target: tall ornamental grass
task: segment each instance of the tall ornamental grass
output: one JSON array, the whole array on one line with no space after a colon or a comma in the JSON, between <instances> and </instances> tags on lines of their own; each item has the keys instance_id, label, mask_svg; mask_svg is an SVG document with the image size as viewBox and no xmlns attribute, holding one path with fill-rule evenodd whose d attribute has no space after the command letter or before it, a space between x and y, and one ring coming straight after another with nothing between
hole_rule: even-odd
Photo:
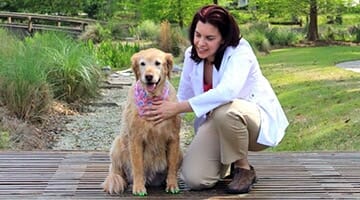
<instances>
[{"instance_id":1,"label":"tall ornamental grass","mask_svg":"<svg viewBox=\"0 0 360 200\"><path fill-rule=\"evenodd\" d=\"M43 54L38 57L45 61L44 68L46 72L47 80L49 83L53 92L55 99L63 100L69 103L78 102L86 102L93 98L97 97L99 94L99 84L101 77L100 69L96 61L94 53L88 46L83 43L76 41L67 35L51 33L36 34L33 38L27 38L26 43L34 49L41 50Z\"/></svg>"},{"instance_id":2,"label":"tall ornamental grass","mask_svg":"<svg viewBox=\"0 0 360 200\"><path fill-rule=\"evenodd\" d=\"M41 120L49 108L52 96L51 95L51 91L47 81L46 74L43 68L43 60L38 59L41 52L34 51L23 44L19 43L7 44L9 45L13 45L16 50L16 55L15 53L11 56L1 58L0 71L0 97L1 101L6 107L10 111L18 118L33 121Z\"/></svg>"},{"instance_id":3,"label":"tall ornamental grass","mask_svg":"<svg viewBox=\"0 0 360 200\"><path fill-rule=\"evenodd\" d=\"M17 52L16 51L16 47L17 41L15 37L11 36L11 35L7 30L3 29L0 28L0 60L6 58L11 57L13 53ZM1 67L1 62L0 65Z\"/></svg>"},{"instance_id":4,"label":"tall ornamental grass","mask_svg":"<svg viewBox=\"0 0 360 200\"><path fill-rule=\"evenodd\" d=\"M47 113L53 100L57 99L65 101L68 103L79 102L86 102L99 95L99 84L101 77L101 72L98 66L93 52L88 46L73 39L65 35L52 33L35 34L33 38L27 38L23 41L13 38L5 31L0 30L0 105L6 106L7 110L18 118L30 121L41 121Z\"/></svg>"}]
</instances>

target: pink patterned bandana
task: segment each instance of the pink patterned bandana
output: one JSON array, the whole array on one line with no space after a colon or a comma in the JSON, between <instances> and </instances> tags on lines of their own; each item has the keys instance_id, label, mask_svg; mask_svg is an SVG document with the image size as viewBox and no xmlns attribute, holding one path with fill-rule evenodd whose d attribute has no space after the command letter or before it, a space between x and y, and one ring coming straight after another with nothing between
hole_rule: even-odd
<instances>
[{"instance_id":1,"label":"pink patterned bandana","mask_svg":"<svg viewBox=\"0 0 360 200\"><path fill-rule=\"evenodd\" d=\"M149 96L143 87L140 81L137 81L135 84L135 88L134 86L135 91L134 96L135 94L135 101L138 111L139 115L142 116L144 115L144 107L152 104L152 100L156 97L154 95L154 97ZM161 96L160 95L160 99L164 100L165 99L169 96L169 87L168 82L166 82ZM158 99L159 97L156 96Z\"/></svg>"}]
</instances>

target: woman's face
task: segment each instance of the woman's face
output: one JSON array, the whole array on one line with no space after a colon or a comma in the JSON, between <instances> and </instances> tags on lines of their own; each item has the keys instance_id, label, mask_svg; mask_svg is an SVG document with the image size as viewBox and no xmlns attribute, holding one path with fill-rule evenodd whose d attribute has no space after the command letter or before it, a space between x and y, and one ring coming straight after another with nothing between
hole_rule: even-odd
<instances>
[{"instance_id":1,"label":"woman's face","mask_svg":"<svg viewBox=\"0 0 360 200\"><path fill-rule=\"evenodd\" d=\"M209 61L213 62L215 58L215 54L220 45L224 42L221 35L217 27L214 26L209 23L203 23L200 21L198 21L195 29L194 36L194 41L193 41L198 55L201 59L205 59Z\"/></svg>"}]
</instances>

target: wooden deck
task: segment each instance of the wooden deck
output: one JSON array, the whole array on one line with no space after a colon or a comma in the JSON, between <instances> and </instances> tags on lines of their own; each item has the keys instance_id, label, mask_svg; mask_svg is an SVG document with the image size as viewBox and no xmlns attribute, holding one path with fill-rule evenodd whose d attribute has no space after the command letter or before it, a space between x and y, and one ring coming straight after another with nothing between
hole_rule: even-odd
<instances>
[{"instance_id":1,"label":"wooden deck","mask_svg":"<svg viewBox=\"0 0 360 200\"><path fill-rule=\"evenodd\" d=\"M147 197L138 197L138 199L360 199L360 152L351 152L333 153L329 152L309 153L275 153L263 152L250 154L250 159L255 168L259 178L253 189L249 194L241 195L227 195L223 191L227 181L222 182L213 189L199 192L188 190L184 183L180 184L182 189L180 194L174 195L166 194L163 189L155 188L150 188ZM49 151L25 152L0 152L0 199L38 199L42 200L61 199L136 199L129 191L121 195L109 195L103 192L100 185L107 173L109 161L107 152L65 152Z\"/></svg>"}]
</instances>

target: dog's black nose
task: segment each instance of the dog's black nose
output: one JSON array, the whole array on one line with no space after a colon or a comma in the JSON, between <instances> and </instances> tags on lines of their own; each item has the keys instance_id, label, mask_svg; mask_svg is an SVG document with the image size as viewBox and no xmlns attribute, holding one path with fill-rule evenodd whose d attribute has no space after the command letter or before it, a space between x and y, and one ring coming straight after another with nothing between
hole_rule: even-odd
<instances>
[{"instance_id":1,"label":"dog's black nose","mask_svg":"<svg viewBox=\"0 0 360 200\"><path fill-rule=\"evenodd\" d=\"M152 81L153 77L153 75L145 75L145 77L146 81L150 81L148 82Z\"/></svg>"}]
</instances>

